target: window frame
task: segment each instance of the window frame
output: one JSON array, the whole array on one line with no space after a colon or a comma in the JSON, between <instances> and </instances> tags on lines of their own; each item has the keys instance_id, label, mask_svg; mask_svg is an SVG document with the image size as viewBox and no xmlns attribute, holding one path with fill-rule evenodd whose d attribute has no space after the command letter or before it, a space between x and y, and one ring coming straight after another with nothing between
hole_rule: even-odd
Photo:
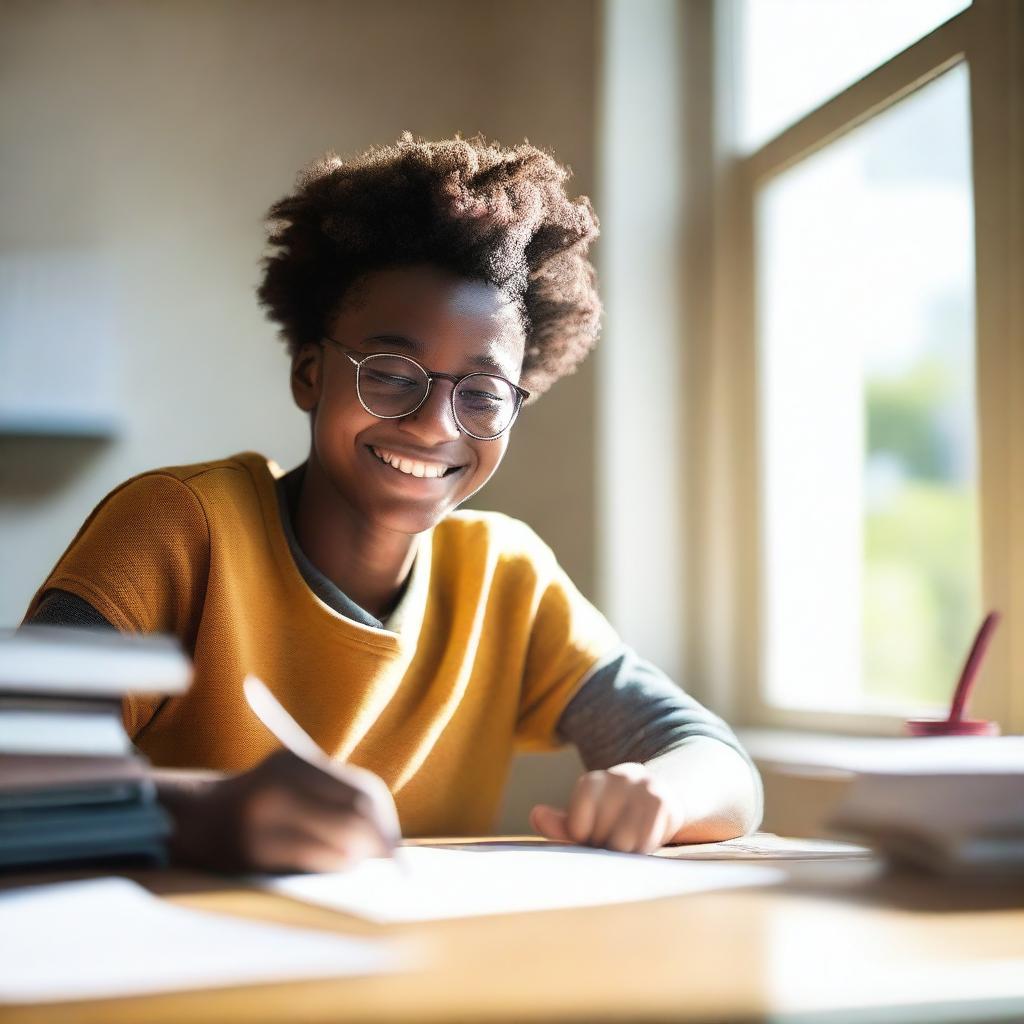
<instances>
[{"instance_id":1,"label":"window frame","mask_svg":"<svg viewBox=\"0 0 1024 1024\"><path fill-rule=\"evenodd\" d=\"M969 71L975 225L976 366L983 609L998 608L1005 617L970 705L971 716L997 720L1004 733L1024 732L1024 530L1024 287L1024 167L1024 5L1011 0L978 0L747 155L737 151L735 49L738 8L734 0L712 0L692 11L682 59L695 62L692 79L703 84L706 107L689 109L690 121L705 126L709 152L693 157L687 205L707 207L709 217L689 244L711 249L701 279L710 282L704 309L691 314L691 349L684 445L691 471L688 478L687 672L732 720L743 726L799 728L856 734L899 735L902 716L776 708L765 701L762 680L762 572L755 275L754 203L759 186L965 60ZM689 295L698 292L692 278L685 283Z\"/></svg>"}]
</instances>

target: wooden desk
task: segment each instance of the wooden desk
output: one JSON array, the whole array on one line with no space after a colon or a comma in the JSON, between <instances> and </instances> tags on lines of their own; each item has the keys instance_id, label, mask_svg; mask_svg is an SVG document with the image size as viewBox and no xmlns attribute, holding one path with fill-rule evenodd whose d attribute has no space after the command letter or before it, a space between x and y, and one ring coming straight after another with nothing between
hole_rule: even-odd
<instances>
[{"instance_id":1,"label":"wooden desk","mask_svg":"<svg viewBox=\"0 0 1024 1024\"><path fill-rule=\"evenodd\" d=\"M131 876L178 904L352 934L396 936L424 959L421 970L406 974L50 1006L0 1008L3 1024L236 1022L295 1024L342 1021L391 1022L672 1021L676 1022L793 1021L834 1024L868 1021L1024 1021L1024 886L956 885L883 870L875 861L770 862L786 871L788 880L779 886L695 894L640 904L382 927L205 876L172 871L135 873Z\"/></svg>"}]
</instances>

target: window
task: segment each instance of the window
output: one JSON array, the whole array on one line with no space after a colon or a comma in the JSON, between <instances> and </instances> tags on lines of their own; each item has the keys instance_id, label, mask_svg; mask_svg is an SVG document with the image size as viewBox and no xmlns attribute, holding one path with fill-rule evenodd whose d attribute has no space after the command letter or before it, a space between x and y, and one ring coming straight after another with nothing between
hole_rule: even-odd
<instances>
[{"instance_id":1,"label":"window","mask_svg":"<svg viewBox=\"0 0 1024 1024\"><path fill-rule=\"evenodd\" d=\"M755 247L764 610L764 694L777 706L921 713L940 711L980 616L975 440L973 227L967 67L961 63L866 123L769 180L755 195Z\"/></svg>"},{"instance_id":2,"label":"window","mask_svg":"<svg viewBox=\"0 0 1024 1024\"><path fill-rule=\"evenodd\" d=\"M1004 731L1024 731L1024 642L1016 638L1024 612L1024 314L1019 281L1023 273L1024 7L1011 0L912 0L899 4L869 0L717 0L714 23L712 208L714 259L709 338L693 389L713 396L701 420L690 422L689 458L715 464L698 483L711 489L694 535L703 555L704 584L713 579L713 613L691 615L688 633L711 692L733 689L730 712L741 723L895 733L908 715L940 714L947 708L961 663L985 609L998 607L1006 617L969 710L999 720Z\"/></svg>"},{"instance_id":3,"label":"window","mask_svg":"<svg viewBox=\"0 0 1024 1024\"><path fill-rule=\"evenodd\" d=\"M740 0L736 25L737 80L736 90L740 100L739 143L745 151L753 150L965 8L971 0L764 0Z\"/></svg>"}]
</instances>

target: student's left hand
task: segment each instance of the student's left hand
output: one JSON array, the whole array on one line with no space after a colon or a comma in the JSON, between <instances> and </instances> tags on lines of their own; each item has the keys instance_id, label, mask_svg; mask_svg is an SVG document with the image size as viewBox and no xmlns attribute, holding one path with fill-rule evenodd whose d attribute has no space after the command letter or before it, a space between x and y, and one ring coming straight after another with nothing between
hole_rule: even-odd
<instances>
[{"instance_id":1,"label":"student's left hand","mask_svg":"<svg viewBox=\"0 0 1024 1024\"><path fill-rule=\"evenodd\" d=\"M551 840L606 848L623 852L649 853L672 840L683 825L684 813L665 781L644 765L632 762L584 774L576 783L566 811L547 805L536 805L531 812L530 823L536 832Z\"/></svg>"}]
</instances>

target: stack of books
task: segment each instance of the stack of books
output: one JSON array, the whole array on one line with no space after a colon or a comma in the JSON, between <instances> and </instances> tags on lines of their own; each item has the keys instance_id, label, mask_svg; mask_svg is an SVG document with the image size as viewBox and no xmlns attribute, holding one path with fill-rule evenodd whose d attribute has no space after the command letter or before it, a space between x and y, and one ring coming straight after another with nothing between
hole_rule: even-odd
<instances>
[{"instance_id":1,"label":"stack of books","mask_svg":"<svg viewBox=\"0 0 1024 1024\"><path fill-rule=\"evenodd\" d=\"M191 680L191 664L174 638L124 634L109 630L27 625L16 631L0 631L0 868L69 864L164 862L169 820L158 805L147 762L135 752L122 724L121 699L126 693L171 695L185 691Z\"/></svg>"},{"instance_id":2,"label":"stack of books","mask_svg":"<svg viewBox=\"0 0 1024 1024\"><path fill-rule=\"evenodd\" d=\"M890 751L869 768L861 767L828 822L834 832L869 844L892 862L942 875L965 878L1024 880L1024 736L986 737L957 736L892 740Z\"/></svg>"}]
</instances>

